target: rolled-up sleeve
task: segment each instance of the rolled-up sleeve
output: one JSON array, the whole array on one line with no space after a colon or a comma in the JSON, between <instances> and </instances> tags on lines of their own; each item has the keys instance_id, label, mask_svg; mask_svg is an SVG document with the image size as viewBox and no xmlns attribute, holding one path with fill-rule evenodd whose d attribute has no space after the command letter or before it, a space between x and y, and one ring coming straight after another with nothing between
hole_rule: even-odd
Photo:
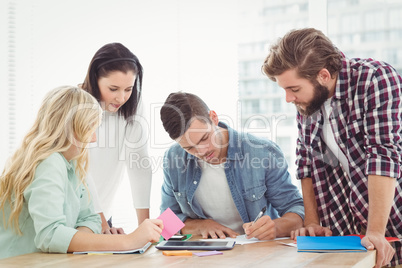
<instances>
[{"instance_id":1,"label":"rolled-up sleeve","mask_svg":"<svg viewBox=\"0 0 402 268\"><path fill-rule=\"evenodd\" d=\"M58 167L51 164L44 163L38 167L33 183L29 186L25 192L25 197L30 215L33 221L36 234L34 240L36 247L45 252L55 252L66 253L71 240L77 230L66 226L67 222L63 207L65 196L63 181L67 179L67 175L66 171L60 170Z\"/></svg>"},{"instance_id":2,"label":"rolled-up sleeve","mask_svg":"<svg viewBox=\"0 0 402 268\"><path fill-rule=\"evenodd\" d=\"M89 196L84 187L75 175L75 171L62 156L58 154L54 154L39 164L36 170L34 179L30 186L24 191L24 198L28 205L28 211L33 222L35 232L34 241L36 247L44 252L53 252L66 253L73 237L77 231L76 226L85 226L96 232L100 229L100 220L98 215L94 214L93 205L88 200Z\"/></svg>"},{"instance_id":3,"label":"rolled-up sleeve","mask_svg":"<svg viewBox=\"0 0 402 268\"><path fill-rule=\"evenodd\" d=\"M389 66L376 69L367 91L365 103L367 104L364 124L366 139L366 168L365 173L368 175L377 175L395 178L399 178L401 173L400 167L402 151L402 131L400 123L402 118L401 90L402 86L397 74L393 68Z\"/></svg>"}]
</instances>

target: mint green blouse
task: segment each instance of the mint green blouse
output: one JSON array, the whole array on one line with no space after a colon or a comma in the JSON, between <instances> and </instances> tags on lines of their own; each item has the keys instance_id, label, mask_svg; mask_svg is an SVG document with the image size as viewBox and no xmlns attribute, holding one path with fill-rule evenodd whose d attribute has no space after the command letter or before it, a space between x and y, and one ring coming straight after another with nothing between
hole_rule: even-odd
<instances>
[{"instance_id":1,"label":"mint green blouse","mask_svg":"<svg viewBox=\"0 0 402 268\"><path fill-rule=\"evenodd\" d=\"M76 228L82 226L88 227L95 233L100 233L101 229L101 223L100 216L94 212L93 205L86 188L77 177L75 173L75 167L73 161L68 162L61 153L54 153L38 165L35 174L33 182L24 192L24 204L19 219L19 226L23 234L22 236L18 235L10 226L6 229L3 225L3 217L8 220L10 213L10 207L5 207L5 216L0 211L0 258L5 258L17 255L35 252L35 251L66 253L72 238L77 231Z\"/></svg>"}]
</instances>

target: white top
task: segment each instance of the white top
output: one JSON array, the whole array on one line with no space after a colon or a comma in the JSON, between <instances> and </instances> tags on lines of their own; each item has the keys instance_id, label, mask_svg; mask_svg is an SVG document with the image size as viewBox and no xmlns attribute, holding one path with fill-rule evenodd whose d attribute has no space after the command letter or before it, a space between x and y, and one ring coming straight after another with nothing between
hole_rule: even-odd
<instances>
[{"instance_id":1,"label":"white top","mask_svg":"<svg viewBox=\"0 0 402 268\"><path fill-rule=\"evenodd\" d=\"M195 192L195 197L207 217L223 225L232 229L240 234L244 234L244 229L242 228L243 222L237 209L234 203L232 195L229 187L224 169L224 164L216 165L212 165L200 160L199 161L202 171L202 172L199 184Z\"/></svg>"},{"instance_id":2,"label":"white top","mask_svg":"<svg viewBox=\"0 0 402 268\"><path fill-rule=\"evenodd\" d=\"M141 101L137 113L133 118L132 124L128 124L124 117L114 113L104 111L102 122L97 131L97 142L91 145L89 151L89 166L87 182L92 195L96 212L103 212L107 220L113 215L111 210L116 191L121 183L126 169L130 183L134 208L150 208L150 196L152 177L151 163L148 154L147 141L148 143L148 124L144 114L144 109Z\"/></svg>"},{"instance_id":3,"label":"white top","mask_svg":"<svg viewBox=\"0 0 402 268\"><path fill-rule=\"evenodd\" d=\"M340 148L339 147L335 139L331 126L330 122L329 117L332 111L331 102L332 97L331 99L330 97L324 104L322 111L324 116L324 123L322 135L322 138L326 144L338 159L349 176L350 178L349 166L349 162L347 158Z\"/></svg>"}]
</instances>

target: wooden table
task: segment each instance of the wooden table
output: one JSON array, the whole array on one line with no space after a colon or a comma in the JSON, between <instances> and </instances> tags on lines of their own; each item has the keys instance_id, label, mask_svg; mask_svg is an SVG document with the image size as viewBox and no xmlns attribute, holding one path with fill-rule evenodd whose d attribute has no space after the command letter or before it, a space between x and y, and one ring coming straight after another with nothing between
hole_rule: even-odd
<instances>
[{"instance_id":1,"label":"wooden table","mask_svg":"<svg viewBox=\"0 0 402 268\"><path fill-rule=\"evenodd\" d=\"M217 255L204 257L192 256L164 256L161 251L152 246L143 254L111 255L84 255L62 254L36 253L28 254L0 260L0 267L55 267L59 268L68 267L78 268L83 267L173 267L205 267L209 268L216 267L224 268L243 267L251 268L264 267L307 267L311 268L318 267L349 267L360 267L364 268L373 267L375 263L375 251L370 251L359 253L298 253L297 248L286 246L279 242L290 243L292 240L279 240L242 245L236 245L232 250L222 251L224 255Z\"/></svg>"}]
</instances>

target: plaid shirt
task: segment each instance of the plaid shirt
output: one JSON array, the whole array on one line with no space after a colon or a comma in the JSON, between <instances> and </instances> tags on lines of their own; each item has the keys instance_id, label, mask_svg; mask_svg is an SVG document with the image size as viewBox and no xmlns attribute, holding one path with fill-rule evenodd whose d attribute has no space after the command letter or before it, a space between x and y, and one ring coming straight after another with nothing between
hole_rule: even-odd
<instances>
[{"instance_id":1,"label":"plaid shirt","mask_svg":"<svg viewBox=\"0 0 402 268\"><path fill-rule=\"evenodd\" d=\"M334 235L344 235L360 233L361 229L367 229L368 209L368 175L377 175L395 178L397 182L394 200L387 225L386 236L392 236L402 238L402 185L401 170L402 138L402 114L401 91L402 79L390 65L370 59L351 59L343 58L343 67L338 76L335 92L331 101L332 111L329 118L336 142L349 161L349 170L350 176L346 173L335 154L326 146L321 137L324 120L322 112L317 112L308 118L298 114L297 119L299 134L297 142L297 179L312 178L320 219L322 226L330 227ZM402 264L402 251L401 242L394 243L397 253L393 260L393 264Z\"/></svg>"}]
</instances>

